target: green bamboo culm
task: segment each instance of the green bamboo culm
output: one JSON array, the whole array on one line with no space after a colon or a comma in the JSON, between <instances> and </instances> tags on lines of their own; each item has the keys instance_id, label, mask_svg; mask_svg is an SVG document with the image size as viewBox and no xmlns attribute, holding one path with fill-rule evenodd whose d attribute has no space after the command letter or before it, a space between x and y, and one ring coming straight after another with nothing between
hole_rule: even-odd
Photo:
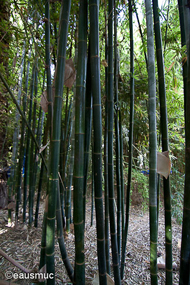
<instances>
[{"instance_id":1,"label":"green bamboo culm","mask_svg":"<svg viewBox=\"0 0 190 285\"><path fill-rule=\"evenodd\" d=\"M125 216L124 212L125 208L124 197L125 199L124 190L124 182L123 165L123 140L122 125L121 110L119 110L119 126L120 144L120 162L121 180L121 207L122 225L122 240L124 240L125 230Z\"/></svg>"},{"instance_id":2,"label":"green bamboo culm","mask_svg":"<svg viewBox=\"0 0 190 285\"><path fill-rule=\"evenodd\" d=\"M179 18L180 22L181 38L181 45L182 47L186 46L186 33L185 24L184 13L186 9L184 7L184 0L178 0ZM184 97L184 107L185 113L186 111L186 102L187 84L187 61L185 60L183 60L183 79ZM185 121L186 119L186 113L185 114Z\"/></svg>"},{"instance_id":3,"label":"green bamboo culm","mask_svg":"<svg viewBox=\"0 0 190 285\"><path fill-rule=\"evenodd\" d=\"M79 17L79 24L78 47L78 54L79 54L77 67L76 88L75 120L75 151L74 174L74 219L75 241L75 274L74 279L76 284L79 285L85 284L85 270L84 247L84 214L83 203L84 181L84 149L85 127L85 99L86 87L87 53L87 0L80 0Z\"/></svg>"},{"instance_id":4,"label":"green bamboo culm","mask_svg":"<svg viewBox=\"0 0 190 285\"><path fill-rule=\"evenodd\" d=\"M170 0L168 0L167 16L166 27L165 35L164 50L164 55L165 55L167 40L167 35L169 23L169 16L170 4Z\"/></svg>"},{"instance_id":5,"label":"green bamboo culm","mask_svg":"<svg viewBox=\"0 0 190 285\"><path fill-rule=\"evenodd\" d=\"M134 50L133 29L133 19L132 2L133 1L129 0L129 19L130 39L130 123L129 144L129 156L128 177L127 189L126 202L126 210L125 229L124 238L122 246L122 251L121 272L121 279L123 279L124 271L125 258L126 248L127 238L129 223L129 218L130 198L131 187L132 169L133 148L133 139L134 119Z\"/></svg>"},{"instance_id":6,"label":"green bamboo culm","mask_svg":"<svg viewBox=\"0 0 190 285\"><path fill-rule=\"evenodd\" d=\"M84 159L84 200L83 205L84 217L84 222L86 214L85 212L86 206L86 196L87 188L88 168L89 164L90 146L91 137L92 127L92 101L91 82L91 74L90 55L90 45L89 43L88 54L87 71L86 88L86 92L85 111L85 132Z\"/></svg>"},{"instance_id":7,"label":"green bamboo culm","mask_svg":"<svg viewBox=\"0 0 190 285\"><path fill-rule=\"evenodd\" d=\"M40 257L39 270L43 268L45 265L46 267L46 233L47 221L48 205L48 196L46 196L45 205L44 213L43 218L42 228L41 245Z\"/></svg>"},{"instance_id":8,"label":"green bamboo culm","mask_svg":"<svg viewBox=\"0 0 190 285\"><path fill-rule=\"evenodd\" d=\"M74 271L68 257L64 241L63 230L63 225L62 220L63 222L62 215L61 205L60 196L59 188L58 186L57 204L56 214L57 224L57 233L60 250L62 258L63 261L69 277L72 283L73 281L74 283Z\"/></svg>"},{"instance_id":9,"label":"green bamboo culm","mask_svg":"<svg viewBox=\"0 0 190 285\"><path fill-rule=\"evenodd\" d=\"M36 205L35 218L34 222L34 226L37 227L38 223L38 215L39 211L40 197L41 193L42 181L44 169L44 164L42 163L40 168L40 172L38 186L37 200ZM42 109L41 107L40 107L38 123L37 134L37 140L39 145L41 145L42 135L42 131L44 124L45 114ZM45 79L45 70L44 73L43 82L42 93L44 89ZM38 165L38 161L37 159L36 168L36 175L35 179L36 181ZM38 156L38 151L36 147L35 154L36 159ZM45 145L44 142L45 135L44 134L42 143L43 147ZM45 124L45 128L47 125L48 124ZM42 170L43 168L43 172Z\"/></svg>"},{"instance_id":10,"label":"green bamboo culm","mask_svg":"<svg viewBox=\"0 0 190 285\"><path fill-rule=\"evenodd\" d=\"M45 168L44 163L41 163L40 173L39 178L38 188L37 199L36 206L35 217L34 226L37 227L38 225L38 217L39 211L40 201L42 186L44 172ZM43 141L43 145L44 147L47 143L48 135L48 128L49 128L48 124L48 120L46 120L46 123L44 127ZM43 152L45 158L46 150L46 148Z\"/></svg>"},{"instance_id":11,"label":"green bamboo culm","mask_svg":"<svg viewBox=\"0 0 190 285\"><path fill-rule=\"evenodd\" d=\"M114 102L113 89L114 91L113 73L114 69L113 64L113 32L114 2L113 0L109 0L108 9L108 170L109 192L109 204L110 226L111 241L112 251L112 255L114 275L115 284L121 284L119 266L118 249L115 220L114 199L114 182L113 159L113 129L114 107Z\"/></svg>"},{"instance_id":12,"label":"green bamboo culm","mask_svg":"<svg viewBox=\"0 0 190 285\"><path fill-rule=\"evenodd\" d=\"M10 88L1 73L0 74L0 79L1 79L3 83L10 95L19 112L27 127L32 139L34 142L38 150L40 150L40 148L33 132L24 114L23 113L23 112L18 104L16 99ZM45 166L45 167L47 171L47 166L42 153L40 153L40 155Z\"/></svg>"},{"instance_id":13,"label":"green bamboo culm","mask_svg":"<svg viewBox=\"0 0 190 285\"><path fill-rule=\"evenodd\" d=\"M28 177L28 157L26 157L27 152L26 149L28 147L29 147L26 142L27 135L29 131L28 128L25 135L25 152L24 169L24 173L23 190L23 221L25 224L26 218L26 213L27 195ZM25 94L23 102L23 114L25 117L25 112L27 103L28 85L29 77L30 63L31 53L31 49L29 52L29 59L27 65L27 70L25 80L25 86L24 90ZM23 118L22 121L22 123L23 121L26 127L26 123Z\"/></svg>"},{"instance_id":14,"label":"green bamboo culm","mask_svg":"<svg viewBox=\"0 0 190 285\"><path fill-rule=\"evenodd\" d=\"M109 231L109 195L108 190L109 192L108 179L108 101L107 103L108 97L108 79L107 81L108 75L108 69L106 65L105 67L105 117L104 122L105 120L104 135L104 188L105 214L105 238L106 258L106 266L107 272L110 276L110 255L109 248L110 250ZM107 63L108 57L108 51L107 47L108 45L108 41L107 32L108 34L107 27L107 4L105 1L105 10L104 14L105 18L105 59Z\"/></svg>"},{"instance_id":15,"label":"green bamboo culm","mask_svg":"<svg viewBox=\"0 0 190 285\"><path fill-rule=\"evenodd\" d=\"M15 219L17 223L18 216L18 212L20 196L19 191L20 192L18 185L17 188L17 192L15 192L15 187L17 183L17 178L18 180L17 174L19 174L17 171L17 164L16 160L18 156L18 151L19 139L18 141L19 136L19 132L20 126L19 122L20 118L20 115L18 110L16 110L14 126L13 138L13 142L12 157L11 172L9 186L12 193L16 194L16 212ZM17 96L17 103L20 107L21 103L22 81L24 65L25 51L25 41L24 43L21 61L21 66L19 78L19 83L18 81L19 88Z\"/></svg>"},{"instance_id":16,"label":"green bamboo culm","mask_svg":"<svg viewBox=\"0 0 190 285\"><path fill-rule=\"evenodd\" d=\"M73 110L73 98L71 98L70 101L65 122L65 135L64 144L64 165L62 162L63 166L63 178L64 178L63 182L65 186L64 189L64 197L63 197L60 196L61 200L61 205L63 218L65 216L64 205L65 204L65 206L66 208L67 199L67 195L66 184L67 186L66 180L66 176L67 166L69 154L69 150L71 139L72 130L73 126L72 114L71 110ZM65 198L65 203L64 202L63 199L64 198ZM67 87L67 93L69 89Z\"/></svg>"},{"instance_id":17,"label":"green bamboo culm","mask_svg":"<svg viewBox=\"0 0 190 285\"><path fill-rule=\"evenodd\" d=\"M93 155L94 151L94 142L93 138L94 136L93 132L94 133L92 129L92 141L91 145L92 153L91 152L92 158L92 171L91 175L92 179L91 186L91 226L93 226L94 214L94 159Z\"/></svg>"},{"instance_id":18,"label":"green bamboo culm","mask_svg":"<svg viewBox=\"0 0 190 285\"><path fill-rule=\"evenodd\" d=\"M161 32L159 15L158 10L158 0L151 1L153 5L154 23L155 39L156 47L156 51L158 71L159 88L160 110L160 114L161 118L160 122L161 126L162 144L162 151L169 151L168 140L168 125L167 112L166 95L165 82L164 65L164 61L162 47L162 39ZM172 279L172 235L171 212L171 204L170 183L170 179L165 179L163 176L164 194L165 218L165 238L166 244L165 242L166 248L166 284L169 285L173 284Z\"/></svg>"},{"instance_id":19,"label":"green bamboo culm","mask_svg":"<svg viewBox=\"0 0 190 285\"><path fill-rule=\"evenodd\" d=\"M107 284L106 269L105 243L104 217L103 212L103 207L102 184L102 125L101 102L101 98L100 75L100 68L99 45L99 1L95 0L90 0L89 4L90 12L90 39L91 71L91 81L93 101L93 113L94 143L94 151L93 155L94 163L94 186L95 200L96 218L97 240L98 263L99 273L99 284Z\"/></svg>"},{"instance_id":20,"label":"green bamboo culm","mask_svg":"<svg viewBox=\"0 0 190 285\"><path fill-rule=\"evenodd\" d=\"M118 251L118 255L119 261L120 263L121 249L121 184L120 163L120 146L119 125L119 116L118 87L119 67L119 59L117 45L117 24L118 26L117 19L117 15L116 6L114 6L114 87L115 99L114 97L115 105L115 137L116 145L115 149L116 157L116 173L117 193L117 235Z\"/></svg>"},{"instance_id":21,"label":"green bamboo culm","mask_svg":"<svg viewBox=\"0 0 190 285\"><path fill-rule=\"evenodd\" d=\"M70 158L68 174L68 179L66 197L66 207L65 211L66 221L66 231L69 232L70 232L71 214L71 190L73 178L74 159L74 154L75 140L74 135L75 137L75 130L74 126L75 120L75 108L73 108L72 118L71 127L71 143Z\"/></svg>"},{"instance_id":22,"label":"green bamboo culm","mask_svg":"<svg viewBox=\"0 0 190 285\"><path fill-rule=\"evenodd\" d=\"M50 4L50 0L46 0L45 3L45 19L46 17L45 26L45 56L46 64L45 69L46 67L47 81L47 91L48 109L48 120L49 124L50 138L51 136L52 129L53 115L53 102L51 78L51 73L50 64L51 66L50 57L50 7L49 9Z\"/></svg>"},{"instance_id":23,"label":"green bamboo culm","mask_svg":"<svg viewBox=\"0 0 190 285\"><path fill-rule=\"evenodd\" d=\"M146 63L146 67L148 71L148 66L147 57L145 44L142 30L138 14L136 7L135 1L133 1L135 14L136 14L137 21L138 23L139 31L141 38L143 49L144 54Z\"/></svg>"},{"instance_id":24,"label":"green bamboo culm","mask_svg":"<svg viewBox=\"0 0 190 285\"><path fill-rule=\"evenodd\" d=\"M20 199L20 188L17 184L19 172L16 160L17 160L18 155L19 137L20 123L19 125L20 115L18 110L16 110L14 125L13 139L12 158L12 159L9 183L10 195L11 197L11 191L13 196L13 194L15 194L16 200L16 205L15 220L17 223L18 217L18 211ZM23 75L24 64L25 52L25 42L24 42L21 60L21 65L19 78L18 83L19 88L18 90L17 99L17 103L20 107L21 103L22 83ZM10 216L9 213L8 216Z\"/></svg>"},{"instance_id":25,"label":"green bamboo culm","mask_svg":"<svg viewBox=\"0 0 190 285\"><path fill-rule=\"evenodd\" d=\"M70 103L68 115L66 132L67 136L66 143L67 141L66 149L65 168L65 174L67 170L68 172L67 179L65 178L66 189L65 190L65 213L64 211L65 216L63 220L64 225L66 228L66 221L68 216L69 221L71 222L71 190L73 175L74 157L74 149L72 154L71 151L70 152L70 154L73 158L69 157L69 150L72 150L71 149L72 145L71 144L74 136L73 127L73 117L75 114L75 108L73 108L73 98L71 98ZM69 205L68 211L66 217L66 207ZM71 158L71 166L70 164L68 165L69 158ZM62 210L62 216L63 214L63 208ZM71 111L72 109L72 113Z\"/></svg>"},{"instance_id":26,"label":"green bamboo culm","mask_svg":"<svg viewBox=\"0 0 190 285\"><path fill-rule=\"evenodd\" d=\"M33 215L34 199L34 195L36 183L36 176L37 164L35 155L35 147L34 142L35 141L31 140L30 153L30 161L29 188L29 225L30 227L33 221ZM36 131L36 123L37 103L37 86L38 82L37 73L37 61L35 62L35 66L34 85L34 89L33 94L34 92L33 99L33 111L32 126L32 130L35 135Z\"/></svg>"},{"instance_id":27,"label":"green bamboo culm","mask_svg":"<svg viewBox=\"0 0 190 285\"><path fill-rule=\"evenodd\" d=\"M149 0L145 0L146 13L147 31L147 40L148 62L148 76L149 98L149 204L150 226L150 264L151 284L158 284L157 271L157 226L158 228L157 221L157 172L156 174L157 168L157 144L156 121L156 87L155 68L154 45L153 23L151 1Z\"/></svg>"},{"instance_id":28,"label":"green bamboo culm","mask_svg":"<svg viewBox=\"0 0 190 285\"><path fill-rule=\"evenodd\" d=\"M42 135L42 129L43 129L45 113L43 112L41 107L40 106L39 115L37 131L37 138L39 145L41 145ZM39 185L40 183L41 177L39 177L39 182L38 180L37 182L39 164L38 153L38 151L36 147L35 152L35 156L36 160L35 164L34 181L34 191L38 183L38 189L39 190ZM38 224L37 218L38 220L38 215L40 199L40 197L39 192L38 190L37 196L36 208L35 213L34 226L37 227L37 222ZM42 162L41 167L43 164ZM41 168L40 171L41 173Z\"/></svg>"},{"instance_id":29,"label":"green bamboo culm","mask_svg":"<svg viewBox=\"0 0 190 285\"><path fill-rule=\"evenodd\" d=\"M22 171L23 160L24 154L24 133L25 125L24 120L22 120L21 131L21 136L19 150L19 162L17 168L16 183L15 188L15 192L17 196L16 202L16 206L15 217L16 221L18 220L19 204L21 201L20 202L21 190ZM22 88L22 79L24 66L25 48L25 43L24 43L22 56L21 67L19 83L19 91L21 94ZM25 104L23 104L23 112L25 115L26 108ZM22 97L24 98L23 102L27 102L25 100L25 96Z\"/></svg>"},{"instance_id":30,"label":"green bamboo culm","mask_svg":"<svg viewBox=\"0 0 190 285\"><path fill-rule=\"evenodd\" d=\"M28 168L27 166L28 171L27 176L29 172L29 219L28 222L31 227L32 221L31 204L32 203L31 200L32 196L31 193L31 183L32 179L30 176L31 174L32 176L31 169L33 165L33 141L31 141L29 132L28 131L27 138L27 145L26 149L27 153L26 153L28 164ZM34 64L32 72L32 76L30 94L29 109L28 122L30 125L31 127L32 123L32 116L33 102L34 92L35 74L35 64ZM33 128L32 131L33 133Z\"/></svg>"},{"instance_id":31,"label":"green bamboo culm","mask_svg":"<svg viewBox=\"0 0 190 285\"><path fill-rule=\"evenodd\" d=\"M178 0L179 19L180 21L181 39L181 45L182 47L186 46L186 26L185 22L186 12L185 14L186 9L184 7L184 2L186 2L182 0ZM187 61L185 60L184 59L182 63L183 67L183 78L184 96L184 107L185 113L186 111L186 102L187 84ZM186 113L185 114L185 121L186 119Z\"/></svg>"},{"instance_id":32,"label":"green bamboo culm","mask_svg":"<svg viewBox=\"0 0 190 285\"><path fill-rule=\"evenodd\" d=\"M183 213L182 236L181 252L180 267L180 273L179 284L181 285L190 284L190 151L189 153L190 145L190 118L189 114L190 102L190 28L189 24L190 18L190 8L189 1L184 1L184 23L188 24L188 31L185 32L187 51L187 75L186 90L184 90L184 97L185 105L184 103L185 113L185 177L184 198Z\"/></svg>"},{"instance_id":33,"label":"green bamboo culm","mask_svg":"<svg viewBox=\"0 0 190 285\"><path fill-rule=\"evenodd\" d=\"M47 269L47 273L53 273L54 279L47 279L47 284L55 284L55 273L54 254L55 232L56 207L57 201L57 192L59 180L58 174L58 170L60 153L60 141L61 121L61 117L63 89L64 85L63 81L65 69L65 63L67 40L68 29L70 10L71 2L69 1L62 2L60 18L59 38L58 49L58 59L56 68L55 89L54 107L53 118L53 125L52 138L50 142L50 159L49 182L49 188L48 195L49 193L48 204L47 226L46 229L46 255Z\"/></svg>"},{"instance_id":34,"label":"green bamboo culm","mask_svg":"<svg viewBox=\"0 0 190 285\"><path fill-rule=\"evenodd\" d=\"M60 154L60 181L61 179L60 188L60 192L61 206L63 219L65 216L64 210L65 206L64 205L66 201L64 203L64 200L66 200L65 188L66 188L65 180L66 168L66 154L67 156L66 149L67 131L67 122L69 121L68 118L68 98L69 94L68 89L67 87L66 103L65 110L65 121L62 117L61 130L61 135Z\"/></svg>"}]
</instances>

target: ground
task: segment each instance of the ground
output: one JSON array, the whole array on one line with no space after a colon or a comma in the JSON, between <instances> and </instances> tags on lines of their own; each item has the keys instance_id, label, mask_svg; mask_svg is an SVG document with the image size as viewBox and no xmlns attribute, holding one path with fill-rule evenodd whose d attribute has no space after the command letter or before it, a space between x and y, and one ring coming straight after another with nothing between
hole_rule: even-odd
<instances>
[{"instance_id":1,"label":"ground","mask_svg":"<svg viewBox=\"0 0 190 285\"><path fill-rule=\"evenodd\" d=\"M150 284L149 259L149 216L148 211L143 212L140 206L131 206L129 228L127 246L126 262L124 278L121 284ZM16 260L25 267L33 270L38 269L40 252L41 238L41 225L43 214L43 205L40 210L40 217L39 228L32 227L30 230L20 222L17 227L7 227L7 211L0 210L0 248L10 256ZM88 285L92 284L95 275L98 269L98 263L96 252L96 232L95 219L92 227L91 225L91 210L90 201L87 204L87 217L85 241L86 284ZM179 282L179 269L180 251L178 244L181 238L181 226L177 224L175 220L172 221L173 241L173 261L177 267L173 272L173 285L178 284ZM59 250L59 246L57 241L55 246L56 252L55 256L56 268L56 284L69 284L69 280L66 274ZM159 221L159 228L158 251L160 255L164 257L165 248L164 227L164 212L161 205ZM0 255L0 279L5 279L5 272L10 271L16 273L22 272L3 257ZM72 229L70 234L65 235L66 246L69 258L72 264L74 263L74 235ZM165 284L165 273L164 269L159 269L158 278L160 284ZM20 284L30 284L30 281L14 280L10 281ZM111 248L110 250L110 257L111 255Z\"/></svg>"}]
</instances>

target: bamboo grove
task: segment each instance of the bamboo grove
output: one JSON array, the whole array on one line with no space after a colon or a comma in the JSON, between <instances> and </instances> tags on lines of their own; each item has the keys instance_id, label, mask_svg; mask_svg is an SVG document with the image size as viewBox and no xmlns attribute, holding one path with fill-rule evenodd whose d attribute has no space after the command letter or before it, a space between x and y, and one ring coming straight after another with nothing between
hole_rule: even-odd
<instances>
[{"instance_id":1,"label":"bamboo grove","mask_svg":"<svg viewBox=\"0 0 190 285\"><path fill-rule=\"evenodd\" d=\"M157 152L167 153L170 151L168 123L170 119L168 114L165 56L167 49L167 28L163 39L161 28L162 19L158 0L132 1L100 1L95 0L65 1L22 1L18 3L5 0L3 2L14 6L14 13L8 15L18 21L24 40L19 52L20 62L19 68L14 68L14 80L18 82L16 92L10 78L12 74L6 73L3 64L0 69L1 91L14 106L15 122L12 145L11 169L8 181L8 201L15 195L15 225L23 222L30 228L39 226L39 209L42 195L45 196L45 203L42 230L39 271L53 274L54 278L46 280L47 284L56 284L55 275L55 244L58 240L61 257L71 283L80 285L85 284L85 245L86 207L87 193L90 193L93 215L93 205L95 201L95 211L99 284L106 285L111 275L115 284L122 284L127 264L126 257L129 224L131 188L133 174L136 131L137 127L134 108L138 108L136 82L135 65L138 60L135 49L135 43L138 30L144 67L147 78L146 86L147 94L146 105L148 148L149 190L150 270L151 284L158 284L157 251L158 241L160 197L160 181L163 180L165 224L165 255L166 259L165 284L173 284L172 231L172 214L170 179L160 176L157 172ZM190 139L190 123L188 110L190 102L190 27L189 0L178 0L173 7L178 8L178 18L180 25L181 48L184 58L181 64L183 83L185 134L185 170L181 257L179 284L189 284L190 280L190 159L189 155ZM122 39L129 33L127 69L129 81L128 90L121 91L123 79L120 73L122 66ZM71 223L74 223L75 247L75 260L70 260L64 240L64 229L69 233ZM126 18L125 34L120 34L121 17ZM139 6L143 10L146 26L141 25L142 15L138 14ZM127 123L127 160L125 154L126 121ZM8 211L8 222L11 223L11 207ZM18 216L20 207L23 209L22 218ZM89 188L88 180L92 180L92 189ZM127 163L127 175L124 174L124 168ZM14 35L15 42L22 41ZM167 15L171 4L168 0Z\"/></svg>"}]
</instances>

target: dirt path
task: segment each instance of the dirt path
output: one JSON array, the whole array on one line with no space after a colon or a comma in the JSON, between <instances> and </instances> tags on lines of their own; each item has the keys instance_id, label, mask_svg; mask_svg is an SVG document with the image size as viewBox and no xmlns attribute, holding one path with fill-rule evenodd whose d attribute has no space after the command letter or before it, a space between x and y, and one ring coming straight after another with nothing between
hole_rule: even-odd
<instances>
[{"instance_id":1,"label":"dirt path","mask_svg":"<svg viewBox=\"0 0 190 285\"><path fill-rule=\"evenodd\" d=\"M138 206L131 207L127 247L126 262L124 278L122 284L150 284L149 261L149 216L148 212L143 213ZM28 231L27 227L20 223L16 230L14 227L10 228L6 226L7 211L0 210L0 248L17 261L24 266L33 270L38 269L41 239L41 228L40 228L43 215L43 210L41 207L40 214L40 218L39 229L33 228ZM86 233L85 244L86 284L92 284L93 279L98 269L98 264L96 252L96 234L95 219L93 226L90 226L91 216L90 204L88 202L87 207L87 214ZM180 250L178 247L178 242L181 237L181 227L173 219L173 259L177 266L177 270L174 271L173 278L173 285L178 284L179 276L179 266ZM69 280L66 274L59 250L58 242L55 246L56 250L55 258L56 266L56 284L68 284ZM164 229L164 217L162 208L160 212L159 225L158 251L164 257L165 246ZM0 256L0 279L4 279L4 275L7 270L17 273L22 272L17 268L15 267L3 257ZM65 240L69 258L74 265L74 235L72 230L70 234L65 236ZM163 269L159 269L158 278L160 284L165 284L165 272ZM19 284L30 284L29 281L15 280L14 281ZM111 255L111 248L110 250L110 257Z\"/></svg>"}]
</instances>

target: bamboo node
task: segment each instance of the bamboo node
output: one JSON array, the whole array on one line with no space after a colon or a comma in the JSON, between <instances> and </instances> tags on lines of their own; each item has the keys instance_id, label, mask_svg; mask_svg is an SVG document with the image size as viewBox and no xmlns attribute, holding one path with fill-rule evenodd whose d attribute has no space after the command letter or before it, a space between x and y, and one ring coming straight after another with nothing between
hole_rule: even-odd
<instances>
[{"instance_id":1,"label":"bamboo node","mask_svg":"<svg viewBox=\"0 0 190 285\"><path fill-rule=\"evenodd\" d=\"M185 210L190 211L190 208L184 207Z\"/></svg>"},{"instance_id":2,"label":"bamboo node","mask_svg":"<svg viewBox=\"0 0 190 285\"><path fill-rule=\"evenodd\" d=\"M95 197L95 199L100 199L100 200L104 197L100 196L102 197Z\"/></svg>"},{"instance_id":3,"label":"bamboo node","mask_svg":"<svg viewBox=\"0 0 190 285\"><path fill-rule=\"evenodd\" d=\"M77 263L76 261L76 265L80 265L80 266L84 265L84 262L81 263Z\"/></svg>"},{"instance_id":4,"label":"bamboo node","mask_svg":"<svg viewBox=\"0 0 190 285\"><path fill-rule=\"evenodd\" d=\"M101 106L101 104L93 104L94 107L99 106Z\"/></svg>"},{"instance_id":5,"label":"bamboo node","mask_svg":"<svg viewBox=\"0 0 190 285\"><path fill-rule=\"evenodd\" d=\"M74 223L74 226L80 225L84 223L83 219L82 221L78 223Z\"/></svg>"},{"instance_id":6,"label":"bamboo node","mask_svg":"<svg viewBox=\"0 0 190 285\"><path fill-rule=\"evenodd\" d=\"M169 272L173 272L173 269L167 269L166 267L166 271Z\"/></svg>"},{"instance_id":7,"label":"bamboo node","mask_svg":"<svg viewBox=\"0 0 190 285\"><path fill-rule=\"evenodd\" d=\"M119 266L119 263L115 264L112 265L114 266Z\"/></svg>"},{"instance_id":8,"label":"bamboo node","mask_svg":"<svg viewBox=\"0 0 190 285\"><path fill-rule=\"evenodd\" d=\"M47 254L46 252L46 256L54 256L54 251L52 254Z\"/></svg>"},{"instance_id":9,"label":"bamboo node","mask_svg":"<svg viewBox=\"0 0 190 285\"><path fill-rule=\"evenodd\" d=\"M55 220L56 217L55 216L52 218L47 217L47 220Z\"/></svg>"},{"instance_id":10,"label":"bamboo node","mask_svg":"<svg viewBox=\"0 0 190 285\"><path fill-rule=\"evenodd\" d=\"M155 244L156 246L157 242L150 241L151 244Z\"/></svg>"},{"instance_id":11,"label":"bamboo node","mask_svg":"<svg viewBox=\"0 0 190 285\"><path fill-rule=\"evenodd\" d=\"M91 58L99 58L99 56L97 55L93 55L95 56L91 56Z\"/></svg>"},{"instance_id":12,"label":"bamboo node","mask_svg":"<svg viewBox=\"0 0 190 285\"><path fill-rule=\"evenodd\" d=\"M98 239L97 237L97 241L104 241L104 237L103 239Z\"/></svg>"}]
</instances>

